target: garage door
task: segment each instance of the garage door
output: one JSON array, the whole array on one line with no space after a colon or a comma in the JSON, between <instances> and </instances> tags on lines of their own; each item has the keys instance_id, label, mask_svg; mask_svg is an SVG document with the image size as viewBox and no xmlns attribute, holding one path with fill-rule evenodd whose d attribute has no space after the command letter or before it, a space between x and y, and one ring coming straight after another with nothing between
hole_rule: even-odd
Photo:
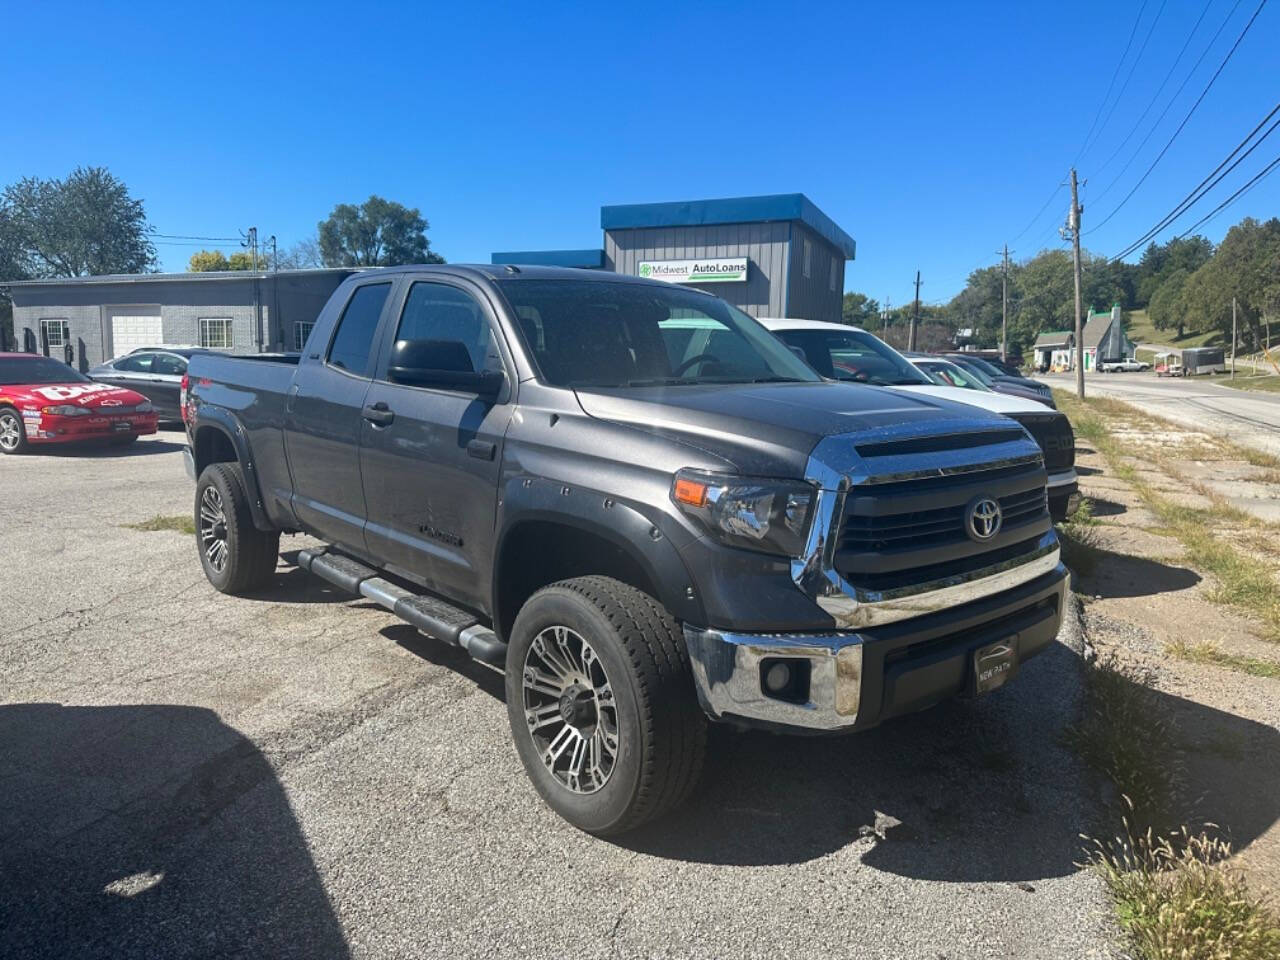
<instances>
[{"instance_id":1,"label":"garage door","mask_svg":"<svg viewBox=\"0 0 1280 960\"><path fill-rule=\"evenodd\" d=\"M114 315L112 319L112 347L114 357L126 354L138 348L153 347L163 343L162 328L162 320L160 316L131 315Z\"/></svg>"}]
</instances>

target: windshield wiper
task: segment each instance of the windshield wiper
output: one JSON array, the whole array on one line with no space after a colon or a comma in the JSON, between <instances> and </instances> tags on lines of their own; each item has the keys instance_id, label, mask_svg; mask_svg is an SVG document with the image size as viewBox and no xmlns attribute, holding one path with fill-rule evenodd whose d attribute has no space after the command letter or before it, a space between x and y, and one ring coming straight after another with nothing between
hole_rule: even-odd
<instances>
[{"instance_id":1,"label":"windshield wiper","mask_svg":"<svg viewBox=\"0 0 1280 960\"><path fill-rule=\"evenodd\" d=\"M659 385L694 385L704 381L693 378L667 377L669 378L649 378L635 379L627 381L626 385L630 387L652 386Z\"/></svg>"}]
</instances>

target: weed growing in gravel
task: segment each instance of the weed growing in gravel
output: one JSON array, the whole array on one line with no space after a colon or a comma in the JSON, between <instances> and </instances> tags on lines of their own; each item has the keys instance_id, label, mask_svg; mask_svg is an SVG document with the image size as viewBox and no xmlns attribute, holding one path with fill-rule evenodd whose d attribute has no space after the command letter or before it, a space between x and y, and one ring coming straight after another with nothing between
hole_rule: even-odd
<instances>
[{"instance_id":1,"label":"weed growing in gravel","mask_svg":"<svg viewBox=\"0 0 1280 960\"><path fill-rule=\"evenodd\" d=\"M1082 496L1076 509L1058 529L1063 561L1072 572L1079 576L1089 576L1094 572L1100 558L1099 539L1097 530L1098 522L1092 515L1092 502Z\"/></svg>"},{"instance_id":2,"label":"weed growing in gravel","mask_svg":"<svg viewBox=\"0 0 1280 960\"><path fill-rule=\"evenodd\" d=\"M128 529L145 532L168 531L174 531L189 535L194 535L196 531L192 518L187 516L159 516L137 523L122 525Z\"/></svg>"},{"instance_id":3,"label":"weed growing in gravel","mask_svg":"<svg viewBox=\"0 0 1280 960\"><path fill-rule=\"evenodd\" d=\"M1265 678L1280 679L1280 662L1264 660L1224 652L1210 642L1188 643L1181 639L1165 646L1167 653L1176 658L1193 662L1217 665L1248 674Z\"/></svg>"},{"instance_id":4,"label":"weed growing in gravel","mask_svg":"<svg viewBox=\"0 0 1280 960\"><path fill-rule=\"evenodd\" d=\"M1206 960L1272 960L1280 955L1280 919L1264 900L1251 894L1241 873L1229 865L1230 845L1205 834L1193 835L1184 827L1170 837L1156 837L1149 831L1133 836L1125 819L1126 833L1107 843L1095 841L1091 858L1110 891L1121 927L1129 934L1135 953L1139 958L1194 958Z\"/></svg>"},{"instance_id":5,"label":"weed growing in gravel","mask_svg":"<svg viewBox=\"0 0 1280 960\"><path fill-rule=\"evenodd\" d=\"M1143 960L1190 958L1213 960L1273 960L1280 955L1280 920L1266 902L1250 893L1243 875L1229 865L1230 845L1206 833L1192 834L1186 826L1173 829L1183 781L1183 765L1172 721L1158 706L1149 673L1122 665L1112 653L1087 667L1085 714L1082 723L1068 738L1083 759L1112 782L1127 807L1120 834L1110 841L1092 840L1086 850L1089 864L1101 874L1113 901L1118 922L1128 935L1135 956Z\"/></svg>"}]
</instances>

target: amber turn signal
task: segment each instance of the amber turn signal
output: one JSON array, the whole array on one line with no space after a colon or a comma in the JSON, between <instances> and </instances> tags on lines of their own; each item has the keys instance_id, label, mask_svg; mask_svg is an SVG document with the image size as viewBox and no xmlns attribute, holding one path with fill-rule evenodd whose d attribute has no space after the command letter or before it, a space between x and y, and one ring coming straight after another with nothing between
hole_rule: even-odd
<instances>
[{"instance_id":1,"label":"amber turn signal","mask_svg":"<svg viewBox=\"0 0 1280 960\"><path fill-rule=\"evenodd\" d=\"M708 488L707 484L682 477L677 477L674 483L673 496L676 501L690 506L701 507L706 503Z\"/></svg>"}]
</instances>

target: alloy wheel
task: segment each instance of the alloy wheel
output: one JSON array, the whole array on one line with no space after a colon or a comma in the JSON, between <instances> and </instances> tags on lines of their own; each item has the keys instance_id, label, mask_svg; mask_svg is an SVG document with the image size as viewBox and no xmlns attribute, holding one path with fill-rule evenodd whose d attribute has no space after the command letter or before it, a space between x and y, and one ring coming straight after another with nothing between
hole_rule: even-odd
<instances>
[{"instance_id":1,"label":"alloy wheel","mask_svg":"<svg viewBox=\"0 0 1280 960\"><path fill-rule=\"evenodd\" d=\"M613 692L602 662L586 639L566 626L550 626L536 635L526 653L522 676L524 714L530 734L544 766L561 785L574 793L592 794L604 787L617 762L619 743L617 708Z\"/></svg>"},{"instance_id":2,"label":"alloy wheel","mask_svg":"<svg viewBox=\"0 0 1280 960\"><path fill-rule=\"evenodd\" d=\"M21 432L22 428L16 414L11 411L0 412L0 447L9 452L17 450L21 442L22 436Z\"/></svg>"},{"instance_id":3,"label":"alloy wheel","mask_svg":"<svg viewBox=\"0 0 1280 960\"><path fill-rule=\"evenodd\" d=\"M225 569L228 557L227 526L222 498L217 488L209 484L202 493L199 512L201 544L210 567L219 574Z\"/></svg>"}]
</instances>

